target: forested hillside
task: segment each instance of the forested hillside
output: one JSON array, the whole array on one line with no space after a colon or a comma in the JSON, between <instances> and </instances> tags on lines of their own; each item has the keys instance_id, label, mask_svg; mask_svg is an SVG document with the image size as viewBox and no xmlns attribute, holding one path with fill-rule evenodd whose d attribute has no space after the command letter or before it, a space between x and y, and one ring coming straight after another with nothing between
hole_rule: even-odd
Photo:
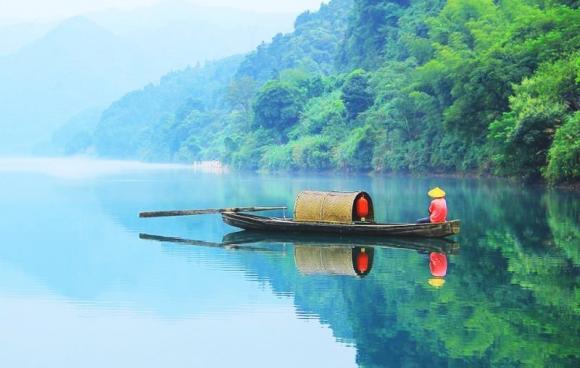
<instances>
[{"instance_id":1,"label":"forested hillside","mask_svg":"<svg viewBox=\"0 0 580 368\"><path fill-rule=\"evenodd\" d=\"M453 173L489 173L531 180L543 178L553 183L568 181L577 182L580 177L580 87L580 14L578 1L534 0L391 0L333 0L315 13L308 12L298 17L294 33L278 36L247 56L195 69L196 79L187 79L192 70L168 76L158 85L130 94L104 112L98 125L93 146L98 154L112 157L176 161L219 159L238 168L281 170L345 170ZM172 83L184 87L174 89Z\"/></svg>"},{"instance_id":2,"label":"forested hillside","mask_svg":"<svg viewBox=\"0 0 580 368\"><path fill-rule=\"evenodd\" d=\"M95 132L93 146L99 154L108 157L135 157L151 160L187 160L199 153L192 143L198 139L203 142L202 132L218 122L214 113L221 110L223 89L232 78L239 63L239 57L232 57L200 67L190 68L164 76L158 86L150 85L139 91L132 92L113 104L103 112Z\"/></svg>"}]
</instances>

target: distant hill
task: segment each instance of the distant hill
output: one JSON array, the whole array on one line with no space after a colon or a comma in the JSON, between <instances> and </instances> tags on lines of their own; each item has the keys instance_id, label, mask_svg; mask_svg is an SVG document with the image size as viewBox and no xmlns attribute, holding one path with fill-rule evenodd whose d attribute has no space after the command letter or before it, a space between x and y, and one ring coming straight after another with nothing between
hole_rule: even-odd
<instances>
[{"instance_id":1,"label":"distant hill","mask_svg":"<svg viewBox=\"0 0 580 368\"><path fill-rule=\"evenodd\" d=\"M44 147L47 151L65 155L74 154L86 150L86 148L93 144L95 130L102 114L102 108L94 107L83 111L73 116L61 127L54 133L50 142L46 142L46 147Z\"/></svg>"},{"instance_id":2,"label":"distant hill","mask_svg":"<svg viewBox=\"0 0 580 368\"><path fill-rule=\"evenodd\" d=\"M114 33L132 45L142 50L149 65L159 70L158 76L172 70L184 68L198 61L214 60L250 51L262 42L268 41L277 33L291 31L296 14L274 13L260 13L239 9L198 6L183 0L166 0L150 6L126 11L103 11L86 15L90 20Z\"/></svg>"},{"instance_id":3,"label":"distant hill","mask_svg":"<svg viewBox=\"0 0 580 368\"><path fill-rule=\"evenodd\" d=\"M243 124L247 122L254 95L259 87L270 78L276 77L279 71L294 69L298 75L313 73L330 74L333 70L334 60L347 25L348 14L352 4L352 0L335 0L328 4L323 4L318 12L303 12L295 22L295 31L285 34L279 33L268 43L263 43L253 52L243 57L230 57L199 67L172 72L164 76L158 84L153 84L127 94L105 109L97 125L93 140L82 139L86 147L71 142L65 146L78 148L78 152L92 152L104 157L158 161L187 161L219 158L236 148L231 145ZM62 146L61 134L54 139ZM319 79L313 78L314 87Z\"/></svg>"},{"instance_id":4,"label":"distant hill","mask_svg":"<svg viewBox=\"0 0 580 368\"><path fill-rule=\"evenodd\" d=\"M131 47L113 34L83 17L74 17L63 22L43 37L20 50L16 54L0 58L0 78L3 82L0 86L0 125L6 133L0 139L3 153L15 150L27 150L41 137L51 132L70 116L91 106L104 104L117 96L123 91L137 86L143 82L143 77L148 74L152 77L145 63L139 63L139 56L132 52Z\"/></svg>"},{"instance_id":5,"label":"distant hill","mask_svg":"<svg viewBox=\"0 0 580 368\"><path fill-rule=\"evenodd\" d=\"M47 22L10 23L4 24L0 23L0 57L16 53L21 48L42 37L51 29L55 26L54 22L47 21Z\"/></svg>"},{"instance_id":6,"label":"distant hill","mask_svg":"<svg viewBox=\"0 0 580 368\"><path fill-rule=\"evenodd\" d=\"M182 127L172 126L173 121L179 123L189 115L194 115L193 111L200 114L205 113L223 104L222 96L224 88L234 75L242 57L235 56L215 62L208 63L204 66L192 67L165 75L158 84L152 84L127 94L104 110L97 123L92 142L86 141L86 147L76 146L80 150L90 148L103 157L120 158L136 158L154 160L172 160L175 152L179 150L183 137L188 135ZM193 131L188 127L187 132Z\"/></svg>"},{"instance_id":7,"label":"distant hill","mask_svg":"<svg viewBox=\"0 0 580 368\"><path fill-rule=\"evenodd\" d=\"M41 141L46 141L54 131L73 116L85 110L109 104L127 92L158 80L165 73L201 62L251 50L259 43L270 38L281 29L291 29L293 16L281 14L275 15L216 8L202 8L183 2L163 2L158 5L132 11L109 11L79 16L62 21L45 33L42 24L13 25L0 28L17 33L11 43L9 37L0 37L0 46L4 45L4 50L17 50L12 54L0 56L0 128L4 132L0 138L0 154L14 154L29 153ZM24 42L30 43L18 48Z\"/></svg>"}]
</instances>

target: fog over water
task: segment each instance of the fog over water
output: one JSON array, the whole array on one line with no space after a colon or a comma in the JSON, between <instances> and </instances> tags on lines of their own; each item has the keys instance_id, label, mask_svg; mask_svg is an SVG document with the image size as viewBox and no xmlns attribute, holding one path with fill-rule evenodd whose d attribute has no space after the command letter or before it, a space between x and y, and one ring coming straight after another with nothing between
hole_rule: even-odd
<instances>
[{"instance_id":1,"label":"fog over water","mask_svg":"<svg viewBox=\"0 0 580 368\"><path fill-rule=\"evenodd\" d=\"M105 175L128 173L139 171L156 170L191 170L192 166L188 165L172 164L157 164L132 161L108 160L100 160L88 158L12 158L4 158L0 157L0 172L15 173L33 173L64 178L80 178L97 177Z\"/></svg>"}]
</instances>

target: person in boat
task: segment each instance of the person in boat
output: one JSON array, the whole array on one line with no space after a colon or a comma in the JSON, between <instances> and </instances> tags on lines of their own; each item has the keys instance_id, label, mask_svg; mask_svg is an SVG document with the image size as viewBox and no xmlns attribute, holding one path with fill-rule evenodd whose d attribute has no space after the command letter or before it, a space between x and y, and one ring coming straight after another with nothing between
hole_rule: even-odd
<instances>
[{"instance_id":1,"label":"person in boat","mask_svg":"<svg viewBox=\"0 0 580 368\"><path fill-rule=\"evenodd\" d=\"M447 212L447 207L445 197L446 194L441 188L437 187L430 190L427 194L434 200L432 200L428 209L429 213L429 217L422 218L417 220L417 223L441 223L446 222Z\"/></svg>"}]
</instances>

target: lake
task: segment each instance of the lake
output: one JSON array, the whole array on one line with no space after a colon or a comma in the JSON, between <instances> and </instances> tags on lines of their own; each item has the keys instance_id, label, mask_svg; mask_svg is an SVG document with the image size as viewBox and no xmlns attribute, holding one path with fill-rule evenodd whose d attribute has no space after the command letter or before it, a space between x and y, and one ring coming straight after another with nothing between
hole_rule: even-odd
<instances>
[{"instance_id":1,"label":"lake","mask_svg":"<svg viewBox=\"0 0 580 368\"><path fill-rule=\"evenodd\" d=\"M578 366L580 362L580 299L578 291L580 252L580 194L520 185L500 180L351 175L213 173L188 167L77 160L4 160L0 160L1 245L0 253L0 365L4 367L376 367ZM372 244L335 245L337 238L246 239L237 246L222 246L241 238L216 215L181 218L139 219L139 211L262 205L287 205L291 216L294 198L300 190L366 190L373 196L376 221L409 222L425 215L429 200L425 192L435 185L445 189L451 218L462 219L461 233L453 241L384 239ZM141 239L140 234L192 239L191 244ZM358 276L349 262L368 271L365 277ZM362 251L365 263L358 263Z\"/></svg>"}]
</instances>

